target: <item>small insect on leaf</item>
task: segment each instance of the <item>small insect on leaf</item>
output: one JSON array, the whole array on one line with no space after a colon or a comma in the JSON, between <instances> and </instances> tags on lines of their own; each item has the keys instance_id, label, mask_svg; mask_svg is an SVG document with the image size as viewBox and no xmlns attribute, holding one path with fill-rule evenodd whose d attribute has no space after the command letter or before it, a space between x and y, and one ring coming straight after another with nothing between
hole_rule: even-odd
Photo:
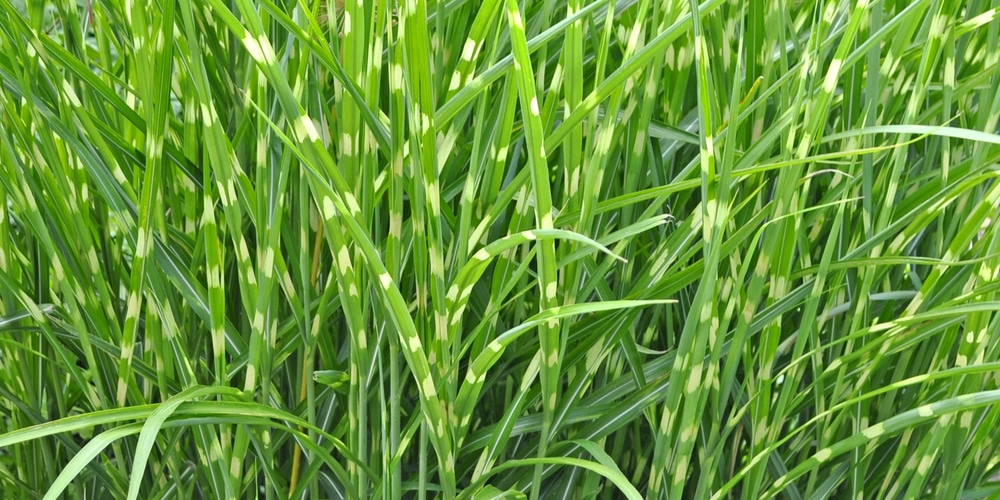
<instances>
[{"instance_id":1,"label":"small insect on leaf","mask_svg":"<svg viewBox=\"0 0 1000 500\"><path fill-rule=\"evenodd\" d=\"M318 371L314 371L313 377L315 381L329 386L335 391L339 393L346 393L347 386L350 380L350 375L346 372L338 370L320 370Z\"/></svg>"}]
</instances>

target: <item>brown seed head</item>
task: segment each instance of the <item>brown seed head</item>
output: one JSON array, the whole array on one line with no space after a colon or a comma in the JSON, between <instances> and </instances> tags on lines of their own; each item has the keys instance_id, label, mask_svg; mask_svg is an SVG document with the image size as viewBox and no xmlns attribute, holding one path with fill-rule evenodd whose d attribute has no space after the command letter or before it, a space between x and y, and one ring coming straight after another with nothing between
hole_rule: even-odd
<instances>
[{"instance_id":1,"label":"brown seed head","mask_svg":"<svg viewBox=\"0 0 1000 500\"><path fill-rule=\"evenodd\" d=\"M323 27L328 27L330 23L328 17L328 2L325 0L321 0L319 8L319 12L317 18L317 22ZM343 11L344 5L344 0L333 0L335 13L338 18Z\"/></svg>"}]
</instances>

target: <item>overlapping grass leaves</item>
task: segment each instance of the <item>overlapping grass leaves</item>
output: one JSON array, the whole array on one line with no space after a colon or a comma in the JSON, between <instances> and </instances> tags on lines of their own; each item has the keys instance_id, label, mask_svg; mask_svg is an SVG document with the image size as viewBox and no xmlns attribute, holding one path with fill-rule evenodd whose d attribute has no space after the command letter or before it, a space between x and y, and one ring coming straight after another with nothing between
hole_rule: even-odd
<instances>
[{"instance_id":1,"label":"overlapping grass leaves","mask_svg":"<svg viewBox=\"0 0 1000 500\"><path fill-rule=\"evenodd\" d=\"M6 497L131 498L671 497L684 498L841 496L975 498L997 493L998 345L1000 96L998 8L952 1L802 2L645 1L469 2L167 1L152 2L0 2L0 404L0 485Z\"/></svg>"}]
</instances>

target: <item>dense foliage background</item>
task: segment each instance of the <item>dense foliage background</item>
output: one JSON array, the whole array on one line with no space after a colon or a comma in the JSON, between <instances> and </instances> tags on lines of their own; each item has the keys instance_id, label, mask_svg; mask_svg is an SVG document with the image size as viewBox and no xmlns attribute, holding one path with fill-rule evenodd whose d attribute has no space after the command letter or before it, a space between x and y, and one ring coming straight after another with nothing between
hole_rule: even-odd
<instances>
[{"instance_id":1,"label":"dense foliage background","mask_svg":"<svg viewBox=\"0 0 1000 500\"><path fill-rule=\"evenodd\" d=\"M316 0L0 0L0 498L623 498L980 498L1000 494L1000 230L1000 70L1000 3L981 0L760 0L439 0L320 2Z\"/></svg>"}]
</instances>

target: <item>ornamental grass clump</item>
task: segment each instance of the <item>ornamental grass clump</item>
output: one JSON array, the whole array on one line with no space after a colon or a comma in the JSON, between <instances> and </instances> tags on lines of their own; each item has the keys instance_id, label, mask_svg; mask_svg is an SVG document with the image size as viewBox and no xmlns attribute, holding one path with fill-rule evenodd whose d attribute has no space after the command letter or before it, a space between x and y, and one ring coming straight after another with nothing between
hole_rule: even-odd
<instances>
[{"instance_id":1,"label":"ornamental grass clump","mask_svg":"<svg viewBox=\"0 0 1000 500\"><path fill-rule=\"evenodd\" d=\"M208 0L0 2L0 497L5 499L372 498L985 498L1000 495L1000 230L1000 70L1000 8L979 1L911 0L804 2L512 0L386 2Z\"/></svg>"}]
</instances>

